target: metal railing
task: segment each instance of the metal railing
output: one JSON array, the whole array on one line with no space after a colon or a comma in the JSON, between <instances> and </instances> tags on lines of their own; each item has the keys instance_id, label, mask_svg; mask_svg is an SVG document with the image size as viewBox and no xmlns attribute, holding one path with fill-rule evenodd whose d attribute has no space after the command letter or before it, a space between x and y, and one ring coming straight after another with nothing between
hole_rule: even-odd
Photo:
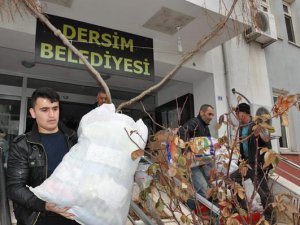
<instances>
[{"instance_id":1,"label":"metal railing","mask_svg":"<svg viewBox=\"0 0 300 225\"><path fill-rule=\"evenodd\" d=\"M285 163L299 170L300 170L300 165L298 165L286 158L282 156L279 156L280 160L281 160Z\"/></svg>"},{"instance_id":2,"label":"metal railing","mask_svg":"<svg viewBox=\"0 0 300 225\"><path fill-rule=\"evenodd\" d=\"M132 201L130 204L130 209L143 221L145 225L155 225L151 219L139 208L137 204ZM134 222L133 224L135 224Z\"/></svg>"}]
</instances>

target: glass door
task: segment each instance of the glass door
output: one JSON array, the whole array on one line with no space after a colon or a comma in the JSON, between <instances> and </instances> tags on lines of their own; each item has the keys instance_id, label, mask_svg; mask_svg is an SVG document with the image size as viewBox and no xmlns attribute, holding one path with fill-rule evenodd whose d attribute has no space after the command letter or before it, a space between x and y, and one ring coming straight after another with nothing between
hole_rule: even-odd
<instances>
[{"instance_id":1,"label":"glass door","mask_svg":"<svg viewBox=\"0 0 300 225\"><path fill-rule=\"evenodd\" d=\"M20 106L21 102L19 98L15 97L4 96L0 95L0 147L3 149L4 155L3 161L4 159L6 162L6 156L10 145L13 140L18 134L20 118Z\"/></svg>"}]
</instances>

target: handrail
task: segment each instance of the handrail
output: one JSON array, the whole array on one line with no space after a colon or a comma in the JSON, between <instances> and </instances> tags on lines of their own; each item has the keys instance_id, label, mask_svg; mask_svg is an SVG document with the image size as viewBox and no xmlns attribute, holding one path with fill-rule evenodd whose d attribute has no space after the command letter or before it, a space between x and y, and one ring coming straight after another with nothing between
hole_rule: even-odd
<instances>
[{"instance_id":1,"label":"handrail","mask_svg":"<svg viewBox=\"0 0 300 225\"><path fill-rule=\"evenodd\" d=\"M127 217L130 222L134 225L136 225L135 221L133 219L129 214Z\"/></svg>"},{"instance_id":2,"label":"handrail","mask_svg":"<svg viewBox=\"0 0 300 225\"><path fill-rule=\"evenodd\" d=\"M280 160L282 160L284 162L297 169L300 170L300 165L298 165L286 158L282 156L279 156Z\"/></svg>"},{"instance_id":3,"label":"handrail","mask_svg":"<svg viewBox=\"0 0 300 225\"><path fill-rule=\"evenodd\" d=\"M11 225L11 219L10 214L8 201L6 191L5 173L4 169L3 160L3 150L1 146L0 148L0 225Z\"/></svg>"},{"instance_id":4,"label":"handrail","mask_svg":"<svg viewBox=\"0 0 300 225\"><path fill-rule=\"evenodd\" d=\"M151 219L139 208L137 204L132 201L131 200L130 207L139 218L147 225L155 225Z\"/></svg>"},{"instance_id":5,"label":"handrail","mask_svg":"<svg viewBox=\"0 0 300 225\"><path fill-rule=\"evenodd\" d=\"M211 202L207 200L207 199L200 195L201 194L196 193L196 199L199 201L208 208L214 213L219 216L220 214L220 209L215 205Z\"/></svg>"}]
</instances>

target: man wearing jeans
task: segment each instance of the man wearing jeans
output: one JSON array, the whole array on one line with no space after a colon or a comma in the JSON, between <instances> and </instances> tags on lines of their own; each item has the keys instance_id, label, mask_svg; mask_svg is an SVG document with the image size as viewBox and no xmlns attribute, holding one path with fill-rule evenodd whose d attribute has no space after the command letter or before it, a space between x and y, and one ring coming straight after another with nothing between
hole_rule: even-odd
<instances>
[{"instance_id":1,"label":"man wearing jeans","mask_svg":"<svg viewBox=\"0 0 300 225\"><path fill-rule=\"evenodd\" d=\"M214 109L211 105L205 104L200 107L199 113L197 117L193 118L187 122L181 127L180 126L179 132L180 138L186 141L192 138L199 137L211 137L210 131L208 126L210 122L214 116ZM205 197L209 186L208 179L209 181L209 173L212 166L211 163L207 162L202 165L198 165L191 168L192 175L191 176L193 185L195 189L201 196Z\"/></svg>"}]
</instances>

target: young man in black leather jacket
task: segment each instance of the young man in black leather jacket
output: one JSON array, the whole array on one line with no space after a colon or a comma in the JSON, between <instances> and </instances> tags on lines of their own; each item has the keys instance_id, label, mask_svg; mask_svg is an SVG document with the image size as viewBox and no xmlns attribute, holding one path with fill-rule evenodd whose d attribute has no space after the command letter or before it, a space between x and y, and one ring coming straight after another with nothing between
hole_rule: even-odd
<instances>
[{"instance_id":1,"label":"young man in black leather jacket","mask_svg":"<svg viewBox=\"0 0 300 225\"><path fill-rule=\"evenodd\" d=\"M13 202L15 216L17 220L17 225L73 225L78 224L73 220L73 215L67 212L68 208L60 208L52 203L46 202L38 198L29 190L28 186L35 187L41 184L54 170L61 161L63 157L77 141L77 136L75 132L67 128L59 122L59 96L52 88L39 88L32 94L31 103L30 114L36 121L30 132L21 135L15 138L12 144L9 152L7 174L7 188L8 196Z\"/></svg>"}]
</instances>

